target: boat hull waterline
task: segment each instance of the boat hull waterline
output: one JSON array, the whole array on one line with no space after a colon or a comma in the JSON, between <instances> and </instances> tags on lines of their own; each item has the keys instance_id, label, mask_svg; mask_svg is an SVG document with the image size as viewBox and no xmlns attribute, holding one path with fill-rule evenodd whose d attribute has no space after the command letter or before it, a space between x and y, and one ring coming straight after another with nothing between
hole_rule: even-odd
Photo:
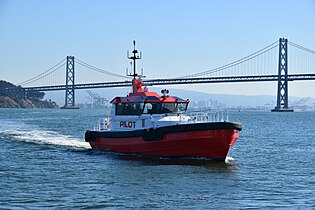
<instances>
[{"instance_id":1,"label":"boat hull waterline","mask_svg":"<svg viewBox=\"0 0 315 210\"><path fill-rule=\"evenodd\" d=\"M218 161L224 161L230 149L234 144L238 138L238 131L242 131L242 126L240 123L228 122L209 122L205 123L183 124L138 130L126 131L113 131L109 130L99 131L86 131L85 136L85 140L90 143L92 149L131 154L164 157L186 157L207 158Z\"/></svg>"}]
</instances>

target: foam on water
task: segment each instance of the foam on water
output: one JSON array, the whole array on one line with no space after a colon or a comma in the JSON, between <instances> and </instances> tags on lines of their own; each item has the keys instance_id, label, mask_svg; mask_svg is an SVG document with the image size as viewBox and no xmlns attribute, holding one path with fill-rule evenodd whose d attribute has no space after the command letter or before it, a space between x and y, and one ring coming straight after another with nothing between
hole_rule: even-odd
<instances>
[{"instance_id":1,"label":"foam on water","mask_svg":"<svg viewBox=\"0 0 315 210\"><path fill-rule=\"evenodd\" d=\"M85 142L82 140L65 135L63 135L53 131L33 130L31 131L16 131L13 133L17 139L22 140L28 142L30 142L42 144L48 144L66 146L78 148L82 148L89 149L91 148L89 144L90 143Z\"/></svg>"},{"instance_id":2,"label":"foam on water","mask_svg":"<svg viewBox=\"0 0 315 210\"><path fill-rule=\"evenodd\" d=\"M71 147L78 148L90 149L91 148L89 144L83 140L68 135L64 135L54 131L39 130L39 129L35 127L35 128L30 125L22 124L16 125L9 122L5 122L8 123L6 127L6 129L1 129L4 127L0 125L0 132L2 136L4 136L2 135L14 137L12 138L22 141L35 143L42 144L47 144L65 146Z\"/></svg>"},{"instance_id":3,"label":"foam on water","mask_svg":"<svg viewBox=\"0 0 315 210\"><path fill-rule=\"evenodd\" d=\"M229 157L227 156L225 160L225 163L228 164L232 163L234 160L234 158L233 157Z\"/></svg>"}]
</instances>

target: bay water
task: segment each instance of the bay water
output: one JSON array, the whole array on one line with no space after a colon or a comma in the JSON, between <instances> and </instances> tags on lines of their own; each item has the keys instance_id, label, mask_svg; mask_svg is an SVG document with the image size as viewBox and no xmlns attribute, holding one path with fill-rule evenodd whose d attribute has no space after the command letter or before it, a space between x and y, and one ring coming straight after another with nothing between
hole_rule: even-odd
<instances>
[{"instance_id":1,"label":"bay water","mask_svg":"<svg viewBox=\"0 0 315 210\"><path fill-rule=\"evenodd\" d=\"M84 132L95 127L99 119L107 115L109 110L11 109L0 109L0 209L129 209L234 209L261 208L274 209L315 209L315 112L274 113L268 112L229 112L229 120L243 123L239 139L229 153L226 163L216 163L200 160L156 158L148 159L137 156L118 154L107 152L93 151L84 140Z\"/></svg>"}]
</instances>

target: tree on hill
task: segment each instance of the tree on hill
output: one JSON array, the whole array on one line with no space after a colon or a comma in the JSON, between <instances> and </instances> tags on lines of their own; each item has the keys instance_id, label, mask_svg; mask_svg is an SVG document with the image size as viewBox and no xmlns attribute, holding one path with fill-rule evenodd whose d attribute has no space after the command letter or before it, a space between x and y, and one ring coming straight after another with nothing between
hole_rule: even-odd
<instances>
[{"instance_id":1,"label":"tree on hill","mask_svg":"<svg viewBox=\"0 0 315 210\"><path fill-rule=\"evenodd\" d=\"M21 86L17 86L9 82L2 80L0 80L0 96L7 96L15 100L24 99L22 98L27 98L35 100L42 100L45 95L45 93L44 92L36 91L26 92ZM12 88L17 89L14 91L1 91L1 89L11 89Z\"/></svg>"}]
</instances>

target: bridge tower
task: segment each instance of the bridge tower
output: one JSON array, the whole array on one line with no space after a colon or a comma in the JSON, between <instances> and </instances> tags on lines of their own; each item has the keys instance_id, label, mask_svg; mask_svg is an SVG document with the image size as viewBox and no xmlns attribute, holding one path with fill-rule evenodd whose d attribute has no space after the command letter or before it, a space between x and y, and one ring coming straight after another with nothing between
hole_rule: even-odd
<instances>
[{"instance_id":1,"label":"bridge tower","mask_svg":"<svg viewBox=\"0 0 315 210\"><path fill-rule=\"evenodd\" d=\"M278 71L278 79L277 100L277 104L275 108L270 111L274 112L293 112L293 109L289 109L288 104L288 46L287 44L288 40L284 38L280 38L279 41L279 50Z\"/></svg>"},{"instance_id":2,"label":"bridge tower","mask_svg":"<svg viewBox=\"0 0 315 210\"><path fill-rule=\"evenodd\" d=\"M66 109L75 109L79 108L75 106L75 69L74 60L74 56L67 56L66 67L66 84L65 101L65 105L61 108Z\"/></svg>"}]
</instances>

